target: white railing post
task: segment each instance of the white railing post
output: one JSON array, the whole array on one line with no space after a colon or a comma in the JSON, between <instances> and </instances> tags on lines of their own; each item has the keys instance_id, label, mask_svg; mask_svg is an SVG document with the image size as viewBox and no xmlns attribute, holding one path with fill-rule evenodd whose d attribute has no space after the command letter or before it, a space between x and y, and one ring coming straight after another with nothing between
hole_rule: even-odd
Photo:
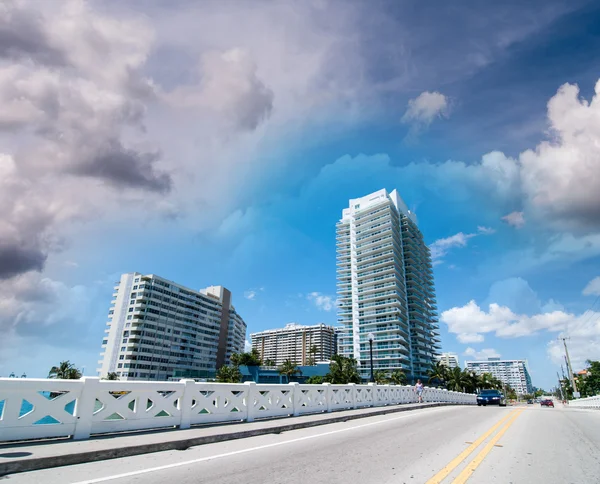
<instances>
[{"instance_id":1,"label":"white railing post","mask_svg":"<svg viewBox=\"0 0 600 484\"><path fill-rule=\"evenodd\" d=\"M291 390L292 410L292 415L294 416L298 416L299 414L298 398L299 396L299 383L297 382L291 382L287 385L291 386Z\"/></svg>"},{"instance_id":2,"label":"white railing post","mask_svg":"<svg viewBox=\"0 0 600 484\"><path fill-rule=\"evenodd\" d=\"M332 403L333 393L331 390L331 384L329 383L324 383L321 385L325 386L326 411L329 412L327 413L332 412Z\"/></svg>"},{"instance_id":3,"label":"white railing post","mask_svg":"<svg viewBox=\"0 0 600 484\"><path fill-rule=\"evenodd\" d=\"M180 412L180 420L179 429L189 429L191 426L191 413L192 409L194 388L195 384L195 380L191 379L183 379L179 381L183 386L183 391L182 395L179 399L178 405Z\"/></svg>"},{"instance_id":4,"label":"white railing post","mask_svg":"<svg viewBox=\"0 0 600 484\"><path fill-rule=\"evenodd\" d=\"M377 406L378 402L377 403L378 398L377 391L377 384L373 382L371 382L367 385L371 387L371 393L372 397L371 406Z\"/></svg>"},{"instance_id":5,"label":"white railing post","mask_svg":"<svg viewBox=\"0 0 600 484\"><path fill-rule=\"evenodd\" d=\"M246 382L247 388L246 401L247 411L246 422L253 422L255 418L255 408L254 401L256 393L256 382Z\"/></svg>"},{"instance_id":6,"label":"white railing post","mask_svg":"<svg viewBox=\"0 0 600 484\"><path fill-rule=\"evenodd\" d=\"M79 440L88 439L91 433L96 399L100 383L100 377L82 377L81 382L83 387L79 398L76 402L74 413L76 419L75 428L73 436L73 440Z\"/></svg>"},{"instance_id":7,"label":"white railing post","mask_svg":"<svg viewBox=\"0 0 600 484\"><path fill-rule=\"evenodd\" d=\"M350 390L352 408L355 409L357 408L356 399L356 384L354 383L350 383L347 385L351 387L351 392Z\"/></svg>"}]
</instances>

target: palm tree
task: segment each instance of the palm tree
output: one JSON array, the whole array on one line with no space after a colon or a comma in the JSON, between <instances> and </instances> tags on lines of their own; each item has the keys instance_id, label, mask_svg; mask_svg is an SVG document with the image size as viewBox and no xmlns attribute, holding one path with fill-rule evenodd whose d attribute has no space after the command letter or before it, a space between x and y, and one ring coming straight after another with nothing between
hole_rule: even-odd
<instances>
[{"instance_id":1,"label":"palm tree","mask_svg":"<svg viewBox=\"0 0 600 484\"><path fill-rule=\"evenodd\" d=\"M361 383L361 379L357 367L357 361L353 358L347 357L337 354L332 356L330 364L329 371L325 377L325 381L334 384Z\"/></svg>"},{"instance_id":2,"label":"palm tree","mask_svg":"<svg viewBox=\"0 0 600 484\"><path fill-rule=\"evenodd\" d=\"M291 360L287 359L283 363L279 368L279 375L286 375L289 383L293 377L297 375L301 375L302 373L300 369Z\"/></svg>"},{"instance_id":3,"label":"palm tree","mask_svg":"<svg viewBox=\"0 0 600 484\"><path fill-rule=\"evenodd\" d=\"M308 352L310 356L307 360L307 365L312 366L316 365L316 356L315 356L318 352L318 348L316 345L312 345Z\"/></svg>"},{"instance_id":4,"label":"palm tree","mask_svg":"<svg viewBox=\"0 0 600 484\"><path fill-rule=\"evenodd\" d=\"M429 380L428 381L429 383L436 382L443 386L446 381L447 381L449 368L445 365L440 362L442 361L437 361L433 367L428 371Z\"/></svg>"},{"instance_id":5,"label":"palm tree","mask_svg":"<svg viewBox=\"0 0 600 484\"><path fill-rule=\"evenodd\" d=\"M460 367L457 367L449 370L447 384L449 390L458 391L463 391L470 385L470 381L467 373L463 371Z\"/></svg>"},{"instance_id":6,"label":"palm tree","mask_svg":"<svg viewBox=\"0 0 600 484\"><path fill-rule=\"evenodd\" d=\"M232 365L227 366L223 366L217 371L216 378L217 382L222 383L238 383L242 380L242 375L240 371L238 366Z\"/></svg>"},{"instance_id":7,"label":"palm tree","mask_svg":"<svg viewBox=\"0 0 600 484\"><path fill-rule=\"evenodd\" d=\"M384 384L388 383L388 379L386 373L382 370L376 370L373 375L375 383L380 384Z\"/></svg>"},{"instance_id":8,"label":"palm tree","mask_svg":"<svg viewBox=\"0 0 600 484\"><path fill-rule=\"evenodd\" d=\"M74 366L71 362L67 360L60 362L59 367L53 366L50 371L47 378L56 379L78 379L82 377L81 371Z\"/></svg>"},{"instance_id":9,"label":"palm tree","mask_svg":"<svg viewBox=\"0 0 600 484\"><path fill-rule=\"evenodd\" d=\"M105 378L104 379L106 380L115 381L119 380L119 378L116 372L109 372Z\"/></svg>"},{"instance_id":10,"label":"palm tree","mask_svg":"<svg viewBox=\"0 0 600 484\"><path fill-rule=\"evenodd\" d=\"M407 380L406 376L403 370L401 369L397 369L393 370L389 377L389 380L391 384L396 385L402 385L406 384Z\"/></svg>"}]
</instances>

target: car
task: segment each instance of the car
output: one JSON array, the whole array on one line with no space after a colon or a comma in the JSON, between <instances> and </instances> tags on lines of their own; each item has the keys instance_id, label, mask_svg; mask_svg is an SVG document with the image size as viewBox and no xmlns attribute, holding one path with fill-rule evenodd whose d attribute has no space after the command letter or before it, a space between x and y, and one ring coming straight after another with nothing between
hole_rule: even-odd
<instances>
[{"instance_id":1,"label":"car","mask_svg":"<svg viewBox=\"0 0 600 484\"><path fill-rule=\"evenodd\" d=\"M496 390L482 390L477 396L477 405L480 406L493 405L506 406L506 400L503 394Z\"/></svg>"},{"instance_id":2,"label":"car","mask_svg":"<svg viewBox=\"0 0 600 484\"><path fill-rule=\"evenodd\" d=\"M540 405L543 407L550 407L554 408L554 404L552 400L548 399L543 399L545 400L541 400Z\"/></svg>"},{"instance_id":3,"label":"car","mask_svg":"<svg viewBox=\"0 0 600 484\"><path fill-rule=\"evenodd\" d=\"M528 399L527 402L527 404L532 404L535 402L531 399Z\"/></svg>"}]
</instances>

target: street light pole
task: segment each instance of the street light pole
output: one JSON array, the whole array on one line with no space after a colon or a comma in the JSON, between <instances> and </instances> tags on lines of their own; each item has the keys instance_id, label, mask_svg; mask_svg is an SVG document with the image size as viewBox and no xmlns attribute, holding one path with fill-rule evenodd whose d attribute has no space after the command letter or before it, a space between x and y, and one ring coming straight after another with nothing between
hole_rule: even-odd
<instances>
[{"instance_id":1,"label":"street light pole","mask_svg":"<svg viewBox=\"0 0 600 484\"><path fill-rule=\"evenodd\" d=\"M566 343L566 338L562 338L564 345L567 363L567 370L568 370L571 383L573 390L574 398L577 398L577 389L575 381L573 374L573 370L570 359Z\"/></svg>"},{"instance_id":2,"label":"street light pole","mask_svg":"<svg viewBox=\"0 0 600 484\"><path fill-rule=\"evenodd\" d=\"M370 379L371 383L375 383L374 375L373 354L373 342L374 338L375 338L373 333L369 333L368 336L370 351L370 371L371 375Z\"/></svg>"}]
</instances>

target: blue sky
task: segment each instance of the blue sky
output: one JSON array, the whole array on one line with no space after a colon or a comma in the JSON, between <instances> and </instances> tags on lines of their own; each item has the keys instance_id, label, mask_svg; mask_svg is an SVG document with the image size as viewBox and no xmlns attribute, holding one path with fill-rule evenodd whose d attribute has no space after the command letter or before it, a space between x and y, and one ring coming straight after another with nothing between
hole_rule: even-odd
<instances>
[{"instance_id":1,"label":"blue sky","mask_svg":"<svg viewBox=\"0 0 600 484\"><path fill-rule=\"evenodd\" d=\"M64 2L63 12L35 1L10 5L11 15L0 20L0 98L6 108L0 116L0 314L0 375L18 372L43 378L51 365L68 358L94 375L113 285L123 271L154 273L194 288L221 283L233 291L234 303L253 332L287 324L335 323L335 224L349 200L383 188L398 189L408 206L418 214L419 225L436 256L435 272L443 350L459 353L461 360L498 355L529 360L535 385L550 388L563 360L557 337L568 335L575 366L600 357L600 153L600 100L594 88L600 77L593 61L600 50L600 8L592 2L506 2L492 6L473 1L431 6L413 2L254 2L182 2L118 1Z\"/></svg>"}]
</instances>

